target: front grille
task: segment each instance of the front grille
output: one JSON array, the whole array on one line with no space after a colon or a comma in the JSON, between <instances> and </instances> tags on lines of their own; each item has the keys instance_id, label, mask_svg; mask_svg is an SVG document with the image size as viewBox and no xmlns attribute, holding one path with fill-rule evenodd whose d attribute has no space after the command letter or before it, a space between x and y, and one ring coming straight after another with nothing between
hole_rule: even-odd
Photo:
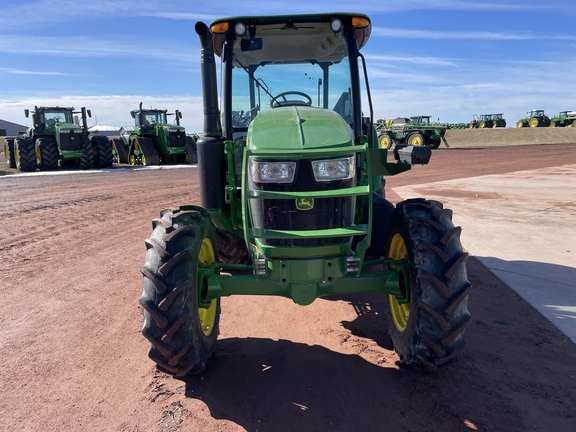
<instances>
[{"instance_id":1,"label":"front grille","mask_svg":"<svg viewBox=\"0 0 576 432\"><path fill-rule=\"evenodd\" d=\"M168 147L174 148L178 148L186 146L185 145L186 134L183 132L170 132L172 133L167 133L167 141Z\"/></svg>"},{"instance_id":2,"label":"front grille","mask_svg":"<svg viewBox=\"0 0 576 432\"><path fill-rule=\"evenodd\" d=\"M354 215L354 197L346 197L342 198L329 198L315 199L311 210L298 210L295 199L281 200L260 200L254 199L250 200L253 226L257 228L280 230L307 230L341 228L352 225ZM250 179L250 189L273 191L298 191L307 192L339 189L352 187L354 180L327 182L316 182L313 175L311 164L306 160L300 160L298 164L294 183L290 185L270 184L255 185ZM319 246L349 242L351 237L339 237L335 238L323 238L288 240L277 240L261 239L263 244L273 246Z\"/></svg>"},{"instance_id":3,"label":"front grille","mask_svg":"<svg viewBox=\"0 0 576 432\"><path fill-rule=\"evenodd\" d=\"M60 146L61 150L68 151L83 150L83 143L84 137L81 132L72 132L66 133L61 133L59 137L60 137Z\"/></svg>"}]
</instances>

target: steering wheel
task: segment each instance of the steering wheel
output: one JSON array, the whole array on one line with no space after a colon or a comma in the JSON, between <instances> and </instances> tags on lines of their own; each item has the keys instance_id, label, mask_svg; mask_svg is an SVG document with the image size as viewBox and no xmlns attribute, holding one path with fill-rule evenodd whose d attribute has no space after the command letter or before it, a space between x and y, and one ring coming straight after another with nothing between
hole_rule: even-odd
<instances>
[{"instance_id":1,"label":"steering wheel","mask_svg":"<svg viewBox=\"0 0 576 432\"><path fill-rule=\"evenodd\" d=\"M307 94L302 92L296 91L287 91L279 94L274 97L271 103L271 107L274 108L285 106L312 106L312 98ZM287 99L287 95L294 95L302 97L307 100L304 101L300 100L291 100ZM280 98L283 100L278 100Z\"/></svg>"}]
</instances>

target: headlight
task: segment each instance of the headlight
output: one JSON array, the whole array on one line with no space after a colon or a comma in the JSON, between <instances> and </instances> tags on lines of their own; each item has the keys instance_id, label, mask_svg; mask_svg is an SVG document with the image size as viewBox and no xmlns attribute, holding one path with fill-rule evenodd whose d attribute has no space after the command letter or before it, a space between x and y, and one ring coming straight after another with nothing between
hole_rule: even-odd
<instances>
[{"instance_id":1,"label":"headlight","mask_svg":"<svg viewBox=\"0 0 576 432\"><path fill-rule=\"evenodd\" d=\"M294 179L296 166L296 162L276 161L256 161L250 158L249 163L249 169L252 180L256 183L292 183Z\"/></svg>"},{"instance_id":2,"label":"headlight","mask_svg":"<svg viewBox=\"0 0 576 432\"><path fill-rule=\"evenodd\" d=\"M172 133L180 132L179 131L179 129L167 129L167 132Z\"/></svg>"},{"instance_id":3,"label":"headlight","mask_svg":"<svg viewBox=\"0 0 576 432\"><path fill-rule=\"evenodd\" d=\"M320 182L324 181L345 180L353 178L355 175L355 157L346 157L348 158L313 161L312 162L313 170L316 181Z\"/></svg>"},{"instance_id":4,"label":"headlight","mask_svg":"<svg viewBox=\"0 0 576 432\"><path fill-rule=\"evenodd\" d=\"M60 130L59 132L62 134L67 133L71 133L71 130Z\"/></svg>"}]
</instances>

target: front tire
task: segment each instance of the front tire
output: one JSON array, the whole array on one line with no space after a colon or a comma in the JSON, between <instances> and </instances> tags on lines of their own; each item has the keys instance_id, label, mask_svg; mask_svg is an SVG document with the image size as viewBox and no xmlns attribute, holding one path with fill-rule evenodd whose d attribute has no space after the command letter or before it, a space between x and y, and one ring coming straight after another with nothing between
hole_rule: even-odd
<instances>
[{"instance_id":1,"label":"front tire","mask_svg":"<svg viewBox=\"0 0 576 432\"><path fill-rule=\"evenodd\" d=\"M35 147L37 165L40 170L49 171L58 169L58 163L59 157L57 144L55 139L51 137L41 137L36 140Z\"/></svg>"},{"instance_id":2,"label":"front tire","mask_svg":"<svg viewBox=\"0 0 576 432\"><path fill-rule=\"evenodd\" d=\"M143 291L139 301L143 308L144 322L142 333L149 341L149 356L161 370L178 377L202 372L212 359L219 331L220 299L214 299L208 304L203 304L201 300L206 284L199 275L199 265L211 263L218 260L216 241L213 227L208 213L200 207L188 206L161 212L161 218L153 221L154 229L150 238L146 240L147 252L143 269Z\"/></svg>"},{"instance_id":3,"label":"front tire","mask_svg":"<svg viewBox=\"0 0 576 432\"><path fill-rule=\"evenodd\" d=\"M529 123L530 127L539 127L541 123L541 121L540 119L535 117L536 118L532 118Z\"/></svg>"},{"instance_id":4,"label":"front tire","mask_svg":"<svg viewBox=\"0 0 576 432\"><path fill-rule=\"evenodd\" d=\"M452 220L452 211L444 209L440 202L414 199L400 202L395 210L387 243L387 256L395 260L407 260L410 268L408 279L403 281L403 292L410 299L406 303L392 295L387 295L386 319L395 350L398 354L402 363L414 367L436 370L454 361L465 345L464 332L471 320L467 307L468 296L471 286L467 279L465 263L467 256L463 251L460 241L460 227L454 227Z\"/></svg>"},{"instance_id":5,"label":"front tire","mask_svg":"<svg viewBox=\"0 0 576 432\"><path fill-rule=\"evenodd\" d=\"M14 148L16 167L19 171L24 172L31 172L37 170L37 165L35 149L34 143L31 138L25 137L27 138L16 138Z\"/></svg>"},{"instance_id":6,"label":"front tire","mask_svg":"<svg viewBox=\"0 0 576 432\"><path fill-rule=\"evenodd\" d=\"M389 149L392 145L393 141L392 137L389 134L386 133L382 134L378 137L379 148L383 149Z\"/></svg>"}]
</instances>

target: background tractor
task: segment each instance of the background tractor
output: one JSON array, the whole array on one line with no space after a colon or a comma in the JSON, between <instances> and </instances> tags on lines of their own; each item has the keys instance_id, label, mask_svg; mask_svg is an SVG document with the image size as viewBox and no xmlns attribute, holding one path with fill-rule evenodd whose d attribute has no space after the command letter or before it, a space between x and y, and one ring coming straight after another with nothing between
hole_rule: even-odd
<instances>
[{"instance_id":1,"label":"background tractor","mask_svg":"<svg viewBox=\"0 0 576 432\"><path fill-rule=\"evenodd\" d=\"M551 118L550 123L550 127L576 127L576 111L561 111L558 115Z\"/></svg>"},{"instance_id":2,"label":"background tractor","mask_svg":"<svg viewBox=\"0 0 576 432\"><path fill-rule=\"evenodd\" d=\"M184 127L180 126L181 113L178 109L173 114L161 109L143 109L141 102L139 109L131 111L131 115L135 120L135 128L122 128L119 137L110 138L114 160L118 163L128 163L132 165L158 165L162 163L192 163L198 161L195 146L196 138L192 136L187 136ZM175 115L175 124L169 124L166 117Z\"/></svg>"},{"instance_id":3,"label":"background tractor","mask_svg":"<svg viewBox=\"0 0 576 432\"><path fill-rule=\"evenodd\" d=\"M550 126L551 122L550 118L546 114L545 116L544 110L531 110L533 111L527 112L528 116L520 119L516 124L518 128L527 127L546 127Z\"/></svg>"},{"instance_id":4,"label":"background tractor","mask_svg":"<svg viewBox=\"0 0 576 432\"><path fill-rule=\"evenodd\" d=\"M504 118L502 112L497 114L483 114L479 116L474 115L474 119L470 124L470 128L489 128L506 127L506 122Z\"/></svg>"},{"instance_id":5,"label":"background tractor","mask_svg":"<svg viewBox=\"0 0 576 432\"><path fill-rule=\"evenodd\" d=\"M448 148L448 145L445 136L446 131L450 125L430 122L431 116L414 116L409 118L400 117L393 119L381 119L376 122L376 128L380 147L386 149L390 148L395 144L408 144L414 146L426 146L437 149L443 141Z\"/></svg>"},{"instance_id":6,"label":"background tractor","mask_svg":"<svg viewBox=\"0 0 576 432\"><path fill-rule=\"evenodd\" d=\"M383 197L382 176L404 173L414 164L427 164L431 155L430 147L397 145L392 153L378 145L365 62L360 50L368 41L372 27L368 17L360 14L325 14L229 18L215 20L210 27L200 21L194 26L201 42L201 63L204 109L204 131L197 143L201 206L185 205L160 212L160 217L154 220L143 267L143 287L140 299L144 317L143 334L149 341L149 356L160 369L178 377L203 371L213 357L219 331L220 297L235 295L272 295L290 298L297 304L307 306L319 297L335 294L370 292L381 293L387 306L381 327L388 328L396 351L404 364L435 370L453 361L465 345L464 330L470 321L467 303L469 289L459 227L452 225L452 212L436 201L415 198L393 205ZM225 258L232 248L251 257L247 264L232 264ZM222 91L220 100L217 86L216 55L221 62Z\"/></svg>"},{"instance_id":7,"label":"background tractor","mask_svg":"<svg viewBox=\"0 0 576 432\"><path fill-rule=\"evenodd\" d=\"M33 125L26 132L8 141L6 150L11 157L6 159L21 171L54 170L61 166L77 166L83 169L90 169L96 167L110 167L112 163L112 154L106 137L88 134L87 117L91 117L91 112L82 107L80 112L70 107L35 107L34 111L25 110L25 116L29 117L32 113ZM82 126L78 126L78 120L73 114L81 114Z\"/></svg>"}]
</instances>

